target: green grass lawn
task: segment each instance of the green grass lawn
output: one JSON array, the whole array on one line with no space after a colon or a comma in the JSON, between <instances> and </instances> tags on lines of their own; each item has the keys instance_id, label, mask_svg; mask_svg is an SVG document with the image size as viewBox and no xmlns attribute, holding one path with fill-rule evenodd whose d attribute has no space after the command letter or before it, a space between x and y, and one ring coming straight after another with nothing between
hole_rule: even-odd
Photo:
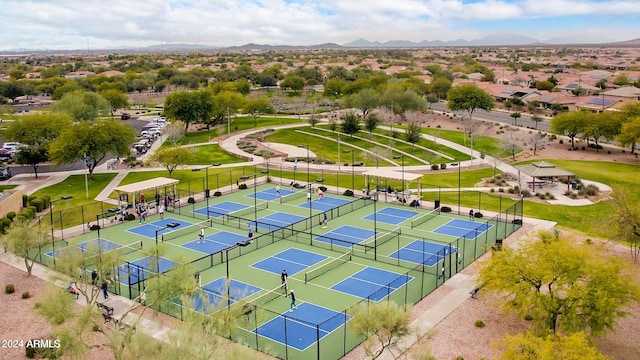
<instances>
[{"instance_id":1,"label":"green grass lawn","mask_svg":"<svg viewBox=\"0 0 640 360\"><path fill-rule=\"evenodd\" d=\"M338 142L325 140L312 135L297 132L296 129L280 129L265 138L265 141L281 143L297 146L301 144L309 144L309 150L316 154L318 158L327 160L331 163L337 164L338 160ZM365 148L369 148L372 146L365 141L353 139L346 140L347 136L342 133L340 147L340 162L343 164L347 163L351 164L352 160L356 163L364 162L366 166L376 166L376 159L365 157L365 154L360 150L356 149L348 144L353 144ZM337 133L334 134L322 131L315 131L310 127L306 127L300 130L312 133L317 133L324 136L337 138ZM392 166L391 162L379 161L379 166ZM345 150L354 150L353 159L351 153L344 153ZM407 157L404 164L408 166L409 158ZM411 159L416 165L419 163L415 160Z\"/></svg>"},{"instance_id":2,"label":"green grass lawn","mask_svg":"<svg viewBox=\"0 0 640 360\"><path fill-rule=\"evenodd\" d=\"M16 185L0 185L0 192L7 190L13 189L14 188L18 186Z\"/></svg>"},{"instance_id":3,"label":"green grass lawn","mask_svg":"<svg viewBox=\"0 0 640 360\"><path fill-rule=\"evenodd\" d=\"M453 162L469 160L471 155L463 153L451 148L442 145L437 143L437 142L427 138L423 138L419 144L424 147L427 147L437 152L448 156L454 159L453 160L449 160L445 158L435 158L432 160L436 163L449 162ZM393 137L394 135L399 137L399 139L403 139L403 133L397 133L394 131L379 128L374 131L374 133ZM436 134L437 138L442 134ZM423 133L425 133L426 129L423 129ZM428 156L433 157L433 154Z\"/></svg>"},{"instance_id":4,"label":"green grass lawn","mask_svg":"<svg viewBox=\"0 0 640 360\"><path fill-rule=\"evenodd\" d=\"M186 165L211 165L214 163L227 164L234 163L238 163L246 161L246 159L241 158L227 152L221 149L219 145L215 144L211 144L207 145L203 145L188 148L193 150L195 157L194 161Z\"/></svg>"}]
</instances>

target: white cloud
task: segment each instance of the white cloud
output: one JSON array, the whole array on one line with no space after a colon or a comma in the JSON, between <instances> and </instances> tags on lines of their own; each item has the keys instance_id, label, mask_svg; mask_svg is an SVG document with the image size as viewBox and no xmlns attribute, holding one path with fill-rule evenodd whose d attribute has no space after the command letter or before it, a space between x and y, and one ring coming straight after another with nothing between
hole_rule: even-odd
<instances>
[{"instance_id":1,"label":"white cloud","mask_svg":"<svg viewBox=\"0 0 640 360\"><path fill-rule=\"evenodd\" d=\"M544 25L564 16L617 16L627 18L627 23L617 26L622 32L604 30L603 36L622 36L618 41L640 36L640 21L632 22L640 13L637 1L612 0L608 1L588 0L486 0L470 2L459 0L353 0L349 1L339 0L212 0L149 0L145 1L113 0L108 2L97 0L4 0L0 17L0 48L85 48L88 41L91 47L135 46L168 43L192 43L221 46L239 45L247 43L307 45L329 42L344 43L360 38L382 41L400 39L416 41L425 40L451 40L459 38L472 39L503 30L498 27L501 20L536 19ZM521 28L521 33L542 39L550 37L543 26L533 29ZM592 28L593 24L583 23L582 28ZM570 32L579 28L565 30Z\"/></svg>"}]
</instances>

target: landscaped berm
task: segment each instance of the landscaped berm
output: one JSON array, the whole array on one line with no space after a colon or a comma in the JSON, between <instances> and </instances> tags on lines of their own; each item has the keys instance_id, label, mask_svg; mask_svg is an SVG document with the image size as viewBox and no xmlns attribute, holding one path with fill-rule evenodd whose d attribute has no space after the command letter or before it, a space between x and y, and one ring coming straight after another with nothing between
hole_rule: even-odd
<instances>
[{"instance_id":1,"label":"landscaped berm","mask_svg":"<svg viewBox=\"0 0 640 360\"><path fill-rule=\"evenodd\" d=\"M365 339L353 334L347 325L352 318L351 309L361 303L392 300L402 308L414 305L466 268L499 241L506 238L522 226L522 199L500 213L482 218L471 218L437 210L427 211L423 209L327 193L307 199L308 189L282 188L278 193L274 184L256 182L256 186L199 202L187 202L169 208L162 218L157 214L86 233L42 248L39 254L34 254L38 262L57 269L79 259L87 279L94 269L107 281L108 291L129 299L153 304L153 308L174 318L187 321L194 313L213 314L230 311L242 321L226 336L258 350L286 359L339 359ZM172 294L165 302L153 303L153 293L140 293L185 272L193 274L198 286L170 289ZM280 279L283 269L289 274L285 286ZM321 225L326 214L328 226Z\"/></svg>"}]
</instances>

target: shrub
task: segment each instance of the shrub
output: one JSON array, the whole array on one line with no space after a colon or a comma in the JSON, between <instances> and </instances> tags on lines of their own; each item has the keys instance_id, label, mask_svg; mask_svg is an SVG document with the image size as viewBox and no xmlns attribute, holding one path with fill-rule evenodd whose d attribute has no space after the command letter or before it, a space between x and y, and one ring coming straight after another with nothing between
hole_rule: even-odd
<instances>
[{"instance_id":1,"label":"shrub","mask_svg":"<svg viewBox=\"0 0 640 360\"><path fill-rule=\"evenodd\" d=\"M22 207L26 207L28 203L28 195L24 194L22 196Z\"/></svg>"},{"instance_id":2,"label":"shrub","mask_svg":"<svg viewBox=\"0 0 640 360\"><path fill-rule=\"evenodd\" d=\"M431 166L431 170L437 170L439 169L439 165L435 164L432 164Z\"/></svg>"},{"instance_id":3,"label":"shrub","mask_svg":"<svg viewBox=\"0 0 640 360\"><path fill-rule=\"evenodd\" d=\"M5 234L7 229L10 227L12 221L10 219L6 218L0 218L0 234Z\"/></svg>"},{"instance_id":4,"label":"shrub","mask_svg":"<svg viewBox=\"0 0 640 360\"><path fill-rule=\"evenodd\" d=\"M531 192L528 190L522 190L521 193L524 197L531 197Z\"/></svg>"},{"instance_id":5,"label":"shrub","mask_svg":"<svg viewBox=\"0 0 640 360\"><path fill-rule=\"evenodd\" d=\"M346 190L343 194L344 196L353 197L354 195L352 190Z\"/></svg>"},{"instance_id":6,"label":"shrub","mask_svg":"<svg viewBox=\"0 0 640 360\"><path fill-rule=\"evenodd\" d=\"M529 314L527 314L524 316L524 320L529 321L533 320L533 317Z\"/></svg>"},{"instance_id":7,"label":"shrub","mask_svg":"<svg viewBox=\"0 0 640 360\"><path fill-rule=\"evenodd\" d=\"M7 218L12 221L16 217L16 213L13 211L11 211L7 213L6 218Z\"/></svg>"},{"instance_id":8,"label":"shrub","mask_svg":"<svg viewBox=\"0 0 640 360\"><path fill-rule=\"evenodd\" d=\"M440 164L440 169L446 169L446 165L447 164L444 163Z\"/></svg>"},{"instance_id":9,"label":"shrub","mask_svg":"<svg viewBox=\"0 0 640 360\"><path fill-rule=\"evenodd\" d=\"M5 289L5 293L7 294L11 294L15 292L15 286L12 284L6 284Z\"/></svg>"},{"instance_id":10,"label":"shrub","mask_svg":"<svg viewBox=\"0 0 640 360\"><path fill-rule=\"evenodd\" d=\"M448 213L449 213L453 210L451 208L447 206L443 206L442 208L441 206L441 212Z\"/></svg>"},{"instance_id":11,"label":"shrub","mask_svg":"<svg viewBox=\"0 0 640 360\"><path fill-rule=\"evenodd\" d=\"M187 202L190 204L195 204L195 199L193 197L189 197ZM246 189L246 184L245 187Z\"/></svg>"},{"instance_id":12,"label":"shrub","mask_svg":"<svg viewBox=\"0 0 640 360\"><path fill-rule=\"evenodd\" d=\"M490 190L491 193L494 193L495 191L494 187L493 189L492 187Z\"/></svg>"},{"instance_id":13,"label":"shrub","mask_svg":"<svg viewBox=\"0 0 640 360\"><path fill-rule=\"evenodd\" d=\"M217 192L214 192L213 196L216 197L218 197L222 195L223 194L219 191L215 191Z\"/></svg>"},{"instance_id":14,"label":"shrub","mask_svg":"<svg viewBox=\"0 0 640 360\"><path fill-rule=\"evenodd\" d=\"M134 214L128 213L130 214L127 214L124 218L124 220L129 221L135 220L136 218Z\"/></svg>"},{"instance_id":15,"label":"shrub","mask_svg":"<svg viewBox=\"0 0 640 360\"><path fill-rule=\"evenodd\" d=\"M481 328L485 327L485 323L481 320L476 320L475 322L475 326L479 328Z\"/></svg>"},{"instance_id":16,"label":"shrub","mask_svg":"<svg viewBox=\"0 0 640 360\"><path fill-rule=\"evenodd\" d=\"M578 198L578 195L575 193L571 193L570 198L575 200L576 199Z\"/></svg>"},{"instance_id":17,"label":"shrub","mask_svg":"<svg viewBox=\"0 0 640 360\"><path fill-rule=\"evenodd\" d=\"M89 230L94 231L101 229L99 228L101 227L97 224L94 224L90 226L89 229Z\"/></svg>"},{"instance_id":18,"label":"shrub","mask_svg":"<svg viewBox=\"0 0 640 360\"><path fill-rule=\"evenodd\" d=\"M26 291L22 293L21 296L22 299L27 299L31 297L30 293L27 291Z\"/></svg>"},{"instance_id":19,"label":"shrub","mask_svg":"<svg viewBox=\"0 0 640 360\"><path fill-rule=\"evenodd\" d=\"M504 188L500 188L497 190L501 193L505 192L504 191Z\"/></svg>"},{"instance_id":20,"label":"shrub","mask_svg":"<svg viewBox=\"0 0 640 360\"><path fill-rule=\"evenodd\" d=\"M480 212L475 212L474 215L475 218L482 218L483 216L484 215Z\"/></svg>"},{"instance_id":21,"label":"shrub","mask_svg":"<svg viewBox=\"0 0 640 360\"><path fill-rule=\"evenodd\" d=\"M30 201L29 205L35 207L36 211L36 213L42 212L44 203L43 203L42 199L35 199Z\"/></svg>"},{"instance_id":22,"label":"shrub","mask_svg":"<svg viewBox=\"0 0 640 360\"><path fill-rule=\"evenodd\" d=\"M545 200L546 198L547 197L543 194L539 194L539 198L542 200Z\"/></svg>"},{"instance_id":23,"label":"shrub","mask_svg":"<svg viewBox=\"0 0 640 360\"><path fill-rule=\"evenodd\" d=\"M595 196L598 194L599 190L595 185L589 184L591 185L587 185L584 189L584 194L587 196Z\"/></svg>"},{"instance_id":24,"label":"shrub","mask_svg":"<svg viewBox=\"0 0 640 360\"><path fill-rule=\"evenodd\" d=\"M514 188L509 188L508 191L510 194L514 194L516 192Z\"/></svg>"},{"instance_id":25,"label":"shrub","mask_svg":"<svg viewBox=\"0 0 640 360\"><path fill-rule=\"evenodd\" d=\"M27 220L27 219L28 218L23 215L22 214L18 214L15 219L16 222L23 222Z\"/></svg>"},{"instance_id":26,"label":"shrub","mask_svg":"<svg viewBox=\"0 0 640 360\"><path fill-rule=\"evenodd\" d=\"M245 184L241 184L237 187L242 190L243 190L248 188L249 187Z\"/></svg>"}]
</instances>

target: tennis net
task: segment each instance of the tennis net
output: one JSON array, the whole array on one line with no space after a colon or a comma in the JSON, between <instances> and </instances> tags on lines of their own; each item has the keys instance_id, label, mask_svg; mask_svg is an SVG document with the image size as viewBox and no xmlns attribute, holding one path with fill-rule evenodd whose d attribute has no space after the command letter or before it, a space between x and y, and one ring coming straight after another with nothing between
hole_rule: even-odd
<instances>
[{"instance_id":1,"label":"tennis net","mask_svg":"<svg viewBox=\"0 0 640 360\"><path fill-rule=\"evenodd\" d=\"M324 264L320 265L320 266L305 273L305 284L329 271L334 269L346 263L352 259L352 255L351 251L350 251Z\"/></svg>"},{"instance_id":2,"label":"tennis net","mask_svg":"<svg viewBox=\"0 0 640 360\"><path fill-rule=\"evenodd\" d=\"M161 237L162 242L172 240L185 235L193 234L194 239L198 237L199 230L201 226L204 227L211 227L211 223L208 219L203 221L190 225L171 231L162 234Z\"/></svg>"},{"instance_id":3,"label":"tennis net","mask_svg":"<svg viewBox=\"0 0 640 360\"><path fill-rule=\"evenodd\" d=\"M234 218L242 218L242 216L254 213L256 211L267 209L269 204L268 201L262 201L264 202L257 203L254 209L253 205L249 207L225 214L227 217L227 219Z\"/></svg>"},{"instance_id":4,"label":"tennis net","mask_svg":"<svg viewBox=\"0 0 640 360\"><path fill-rule=\"evenodd\" d=\"M290 202L305 198L308 191L309 190L302 190L304 191L300 191L294 192L295 193L280 198L280 202L283 203Z\"/></svg>"},{"instance_id":5,"label":"tennis net","mask_svg":"<svg viewBox=\"0 0 640 360\"><path fill-rule=\"evenodd\" d=\"M267 304L281 297L284 298L286 295L286 287L279 286L271 290L266 290L266 293L260 295L248 301L246 301L255 307L263 307Z\"/></svg>"},{"instance_id":6,"label":"tennis net","mask_svg":"<svg viewBox=\"0 0 640 360\"><path fill-rule=\"evenodd\" d=\"M380 246L385 243L392 240L397 240L401 234L401 227L398 227L390 231L380 235L375 235L374 239L364 243L365 247L365 252L367 252L367 249L372 249L377 246Z\"/></svg>"},{"instance_id":7,"label":"tennis net","mask_svg":"<svg viewBox=\"0 0 640 360\"><path fill-rule=\"evenodd\" d=\"M416 219L411 221L411 227L412 229L424 223L433 219L439 215L439 211L437 210L432 210L432 211Z\"/></svg>"}]
</instances>

